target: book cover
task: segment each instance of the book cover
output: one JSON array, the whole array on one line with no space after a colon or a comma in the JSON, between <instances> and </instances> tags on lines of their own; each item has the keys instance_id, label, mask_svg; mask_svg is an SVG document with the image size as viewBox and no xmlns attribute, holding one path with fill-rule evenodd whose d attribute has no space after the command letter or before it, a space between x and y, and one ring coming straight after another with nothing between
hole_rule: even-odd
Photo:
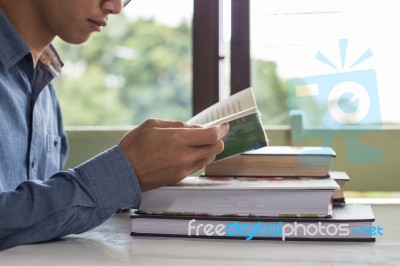
<instances>
[{"instance_id":1,"label":"book cover","mask_svg":"<svg viewBox=\"0 0 400 266\"><path fill-rule=\"evenodd\" d=\"M350 204L352 205L336 206L333 209L333 213L331 218L282 218L260 217L222 216L214 216L201 214L181 215L165 215L135 214L131 215L132 223L131 236L137 236L174 237L197 238L231 239L250 240L272 240L295 241L360 241L371 242L375 241L375 235L371 234L369 230L375 220L374 214L370 205L362 205Z\"/></svg>"},{"instance_id":2,"label":"book cover","mask_svg":"<svg viewBox=\"0 0 400 266\"><path fill-rule=\"evenodd\" d=\"M229 123L230 127L228 134L223 139L225 148L223 152L217 155L215 161L218 161L244 152L261 148L268 145L268 139L262 124L261 115L257 107L252 88L247 88L215 104L204 110L186 122L192 124L200 124L207 127L220 124Z\"/></svg>"},{"instance_id":3,"label":"book cover","mask_svg":"<svg viewBox=\"0 0 400 266\"><path fill-rule=\"evenodd\" d=\"M223 138L224 144L224 148L223 152L217 155L215 161L230 157L247 151L254 150L267 146L268 143L265 132L262 126L262 122L258 113L253 113L240 118L238 118L229 122L230 128L227 135Z\"/></svg>"}]
</instances>

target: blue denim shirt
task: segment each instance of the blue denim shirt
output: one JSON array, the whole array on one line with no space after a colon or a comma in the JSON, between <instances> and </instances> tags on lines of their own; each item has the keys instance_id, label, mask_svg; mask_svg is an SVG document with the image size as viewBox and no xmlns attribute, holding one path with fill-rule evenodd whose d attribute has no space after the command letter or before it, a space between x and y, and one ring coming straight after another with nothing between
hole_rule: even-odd
<instances>
[{"instance_id":1,"label":"blue denim shirt","mask_svg":"<svg viewBox=\"0 0 400 266\"><path fill-rule=\"evenodd\" d=\"M74 233L80 233L99 225L120 209L125 208L138 208L141 201L141 191L134 171L128 159L118 146L113 147L73 169L61 171L67 156L67 139L63 129L59 105L51 82L61 71L62 63L53 47L48 47L35 67L29 48L4 14L0 11L0 184L0 250L17 245L44 241Z\"/></svg>"}]
</instances>

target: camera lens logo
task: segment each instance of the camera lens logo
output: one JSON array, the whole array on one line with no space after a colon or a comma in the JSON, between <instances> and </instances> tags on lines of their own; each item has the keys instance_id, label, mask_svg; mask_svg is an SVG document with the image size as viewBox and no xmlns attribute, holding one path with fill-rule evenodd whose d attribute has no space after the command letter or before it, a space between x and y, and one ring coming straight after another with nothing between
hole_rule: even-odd
<instances>
[{"instance_id":1,"label":"camera lens logo","mask_svg":"<svg viewBox=\"0 0 400 266\"><path fill-rule=\"evenodd\" d=\"M292 135L295 139L299 140L320 138L324 146L331 146L332 138L339 136L347 137L349 158L357 158L369 163L380 161L380 153L373 147L358 144L356 140L357 134L370 130L377 130L382 128L376 73L374 69L354 70L352 69L372 57L372 51L368 48L348 68L346 64L347 46L349 40L341 39L339 45L341 68L332 63L321 51L317 52L315 59L334 69L336 73L290 79L286 81L286 85L288 96L288 105L291 113Z\"/></svg>"},{"instance_id":2,"label":"camera lens logo","mask_svg":"<svg viewBox=\"0 0 400 266\"><path fill-rule=\"evenodd\" d=\"M360 123L367 116L370 109L370 105L371 103L369 95L365 88L358 84L350 81L340 83L334 87L333 87L328 96L328 108L329 112L333 119L340 123L345 124L353 124Z\"/></svg>"},{"instance_id":3,"label":"camera lens logo","mask_svg":"<svg viewBox=\"0 0 400 266\"><path fill-rule=\"evenodd\" d=\"M342 66L342 71L337 73L291 79L286 82L288 92L289 108L291 109L302 110L305 114L305 121L308 126L324 126L331 129L354 128L358 129L367 126L372 127L380 124L381 120L378 91L375 71L371 69L364 70L350 71L353 68L372 56L371 50L367 49L348 69L348 71L344 71L346 58L347 46L347 40L339 40L339 44ZM317 60L337 70L339 70L323 53L318 52L316 56Z\"/></svg>"}]
</instances>

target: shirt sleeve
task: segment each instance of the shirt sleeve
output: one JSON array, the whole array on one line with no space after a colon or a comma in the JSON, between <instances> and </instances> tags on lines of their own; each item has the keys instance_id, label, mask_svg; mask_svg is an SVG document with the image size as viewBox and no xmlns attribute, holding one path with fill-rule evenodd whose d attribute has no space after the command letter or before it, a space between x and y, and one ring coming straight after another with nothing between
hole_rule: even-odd
<instances>
[{"instance_id":1,"label":"shirt sleeve","mask_svg":"<svg viewBox=\"0 0 400 266\"><path fill-rule=\"evenodd\" d=\"M73 169L56 173L48 180L44 182L32 181L26 181L22 183L13 191L0 193L0 250L19 245L40 242L57 238L74 233L81 233L99 225L121 209L128 208L139 208L141 200L141 190L133 169L128 159L119 147L115 146Z\"/></svg>"}]
</instances>

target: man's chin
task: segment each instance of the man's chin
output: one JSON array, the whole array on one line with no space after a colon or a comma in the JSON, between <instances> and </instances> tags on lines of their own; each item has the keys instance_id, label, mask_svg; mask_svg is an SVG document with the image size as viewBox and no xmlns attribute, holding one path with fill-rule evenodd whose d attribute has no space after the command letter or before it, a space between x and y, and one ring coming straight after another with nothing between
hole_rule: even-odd
<instances>
[{"instance_id":1,"label":"man's chin","mask_svg":"<svg viewBox=\"0 0 400 266\"><path fill-rule=\"evenodd\" d=\"M91 37L91 34L92 33L84 35L76 36L71 37L71 36L66 37L62 36L59 36L59 38L68 43L78 45L84 43Z\"/></svg>"}]
</instances>

